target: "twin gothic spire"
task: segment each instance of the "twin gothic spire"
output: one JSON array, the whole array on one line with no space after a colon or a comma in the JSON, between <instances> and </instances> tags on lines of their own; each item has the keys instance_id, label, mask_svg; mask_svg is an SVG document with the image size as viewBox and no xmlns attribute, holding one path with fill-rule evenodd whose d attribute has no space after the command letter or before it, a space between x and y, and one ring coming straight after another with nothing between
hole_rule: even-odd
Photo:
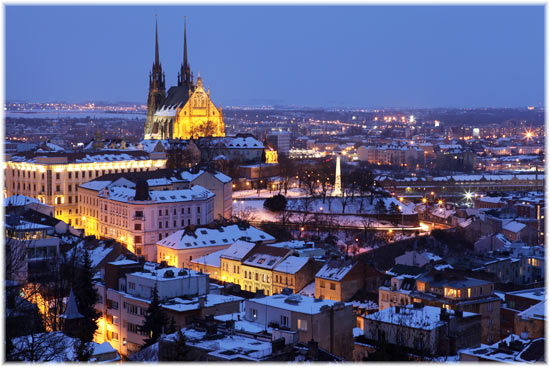
<instances>
[{"instance_id":1,"label":"twin gothic spire","mask_svg":"<svg viewBox=\"0 0 550 367\"><path fill-rule=\"evenodd\" d=\"M151 87L159 89L165 89L165 77L160 62L159 53L158 30L158 22L156 21L155 50L155 61L152 70L152 76L150 73L150 83ZM178 86L186 86L190 88L193 86L193 76L190 70L190 66L188 61L187 50L186 23L186 16L184 19L184 38L183 61L180 71L178 74Z\"/></svg>"}]
</instances>

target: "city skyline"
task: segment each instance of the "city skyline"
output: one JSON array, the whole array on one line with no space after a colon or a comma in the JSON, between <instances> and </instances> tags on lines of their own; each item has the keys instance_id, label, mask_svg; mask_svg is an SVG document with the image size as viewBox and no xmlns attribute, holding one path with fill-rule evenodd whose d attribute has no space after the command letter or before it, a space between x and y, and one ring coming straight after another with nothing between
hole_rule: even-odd
<instances>
[{"instance_id":1,"label":"city skyline","mask_svg":"<svg viewBox=\"0 0 550 367\"><path fill-rule=\"evenodd\" d=\"M154 16L158 13L160 56L168 87L175 85L183 54L183 18L187 16L189 59L195 77L201 74L217 105L297 105L317 107L411 107L415 108L460 107L513 107L542 104L544 96L544 8L533 6L444 6L272 7L125 6L59 7L31 7L7 6L6 11L6 99L34 101L127 101L145 103L149 71L154 60ZM93 27L100 18L103 27Z\"/></svg>"}]
</instances>

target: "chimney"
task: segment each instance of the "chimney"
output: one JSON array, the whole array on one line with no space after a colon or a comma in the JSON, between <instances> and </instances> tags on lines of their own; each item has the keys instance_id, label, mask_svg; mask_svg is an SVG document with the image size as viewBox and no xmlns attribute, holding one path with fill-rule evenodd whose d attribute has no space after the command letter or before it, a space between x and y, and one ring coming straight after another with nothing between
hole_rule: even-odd
<instances>
[{"instance_id":1,"label":"chimney","mask_svg":"<svg viewBox=\"0 0 550 367\"><path fill-rule=\"evenodd\" d=\"M206 297L199 297L199 309L203 309L205 307Z\"/></svg>"},{"instance_id":2,"label":"chimney","mask_svg":"<svg viewBox=\"0 0 550 367\"><path fill-rule=\"evenodd\" d=\"M319 359L319 352L318 343L312 339L308 342L307 346L308 348L307 354L310 359L316 361Z\"/></svg>"}]
</instances>

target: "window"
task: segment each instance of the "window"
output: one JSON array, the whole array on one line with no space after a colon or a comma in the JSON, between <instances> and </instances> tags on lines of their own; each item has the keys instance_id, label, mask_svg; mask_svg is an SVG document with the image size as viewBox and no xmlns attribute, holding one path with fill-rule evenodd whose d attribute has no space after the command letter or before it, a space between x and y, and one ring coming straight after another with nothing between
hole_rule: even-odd
<instances>
[{"instance_id":1,"label":"window","mask_svg":"<svg viewBox=\"0 0 550 367\"><path fill-rule=\"evenodd\" d=\"M72 202L72 196L68 196L68 203L71 204Z\"/></svg>"},{"instance_id":2,"label":"window","mask_svg":"<svg viewBox=\"0 0 550 367\"><path fill-rule=\"evenodd\" d=\"M162 240L162 233L159 233L159 237L158 235L159 240Z\"/></svg>"},{"instance_id":3,"label":"window","mask_svg":"<svg viewBox=\"0 0 550 367\"><path fill-rule=\"evenodd\" d=\"M128 285L129 289L135 290L135 283L133 282L129 282Z\"/></svg>"},{"instance_id":4,"label":"window","mask_svg":"<svg viewBox=\"0 0 550 367\"><path fill-rule=\"evenodd\" d=\"M60 178L60 173L56 173L56 179L59 180Z\"/></svg>"},{"instance_id":5,"label":"window","mask_svg":"<svg viewBox=\"0 0 550 367\"><path fill-rule=\"evenodd\" d=\"M325 283L322 279L320 282L320 288L325 288Z\"/></svg>"},{"instance_id":6,"label":"window","mask_svg":"<svg viewBox=\"0 0 550 367\"><path fill-rule=\"evenodd\" d=\"M120 323L119 317L113 315L113 320L112 324L117 325L121 324Z\"/></svg>"},{"instance_id":7,"label":"window","mask_svg":"<svg viewBox=\"0 0 550 367\"><path fill-rule=\"evenodd\" d=\"M197 218L197 225L200 225L200 218Z\"/></svg>"},{"instance_id":8,"label":"window","mask_svg":"<svg viewBox=\"0 0 550 367\"><path fill-rule=\"evenodd\" d=\"M177 214L177 210L174 208L173 210L173 214L176 215Z\"/></svg>"},{"instance_id":9,"label":"window","mask_svg":"<svg viewBox=\"0 0 550 367\"><path fill-rule=\"evenodd\" d=\"M141 227L141 223L135 223L134 226L134 230L139 230L143 229Z\"/></svg>"},{"instance_id":10,"label":"window","mask_svg":"<svg viewBox=\"0 0 550 367\"><path fill-rule=\"evenodd\" d=\"M142 237L140 236L135 236L134 239L134 243L138 244L142 243Z\"/></svg>"},{"instance_id":11,"label":"window","mask_svg":"<svg viewBox=\"0 0 550 367\"><path fill-rule=\"evenodd\" d=\"M118 340L119 337L118 333L109 331L107 331L107 336L109 340Z\"/></svg>"},{"instance_id":12,"label":"window","mask_svg":"<svg viewBox=\"0 0 550 367\"><path fill-rule=\"evenodd\" d=\"M168 209L165 209L165 215L168 215Z\"/></svg>"},{"instance_id":13,"label":"window","mask_svg":"<svg viewBox=\"0 0 550 367\"><path fill-rule=\"evenodd\" d=\"M159 216L162 216L162 210L159 210Z\"/></svg>"},{"instance_id":14,"label":"window","mask_svg":"<svg viewBox=\"0 0 550 367\"><path fill-rule=\"evenodd\" d=\"M200 207L197 207L197 213L200 213Z\"/></svg>"},{"instance_id":15,"label":"window","mask_svg":"<svg viewBox=\"0 0 550 367\"><path fill-rule=\"evenodd\" d=\"M307 331L307 320L299 319L298 318L297 323L298 330L305 331Z\"/></svg>"},{"instance_id":16,"label":"window","mask_svg":"<svg viewBox=\"0 0 550 367\"><path fill-rule=\"evenodd\" d=\"M255 273L255 280L258 281L259 280L259 276L258 273Z\"/></svg>"},{"instance_id":17,"label":"window","mask_svg":"<svg viewBox=\"0 0 550 367\"><path fill-rule=\"evenodd\" d=\"M56 185L56 191L59 192L61 191L60 186L61 185Z\"/></svg>"},{"instance_id":18,"label":"window","mask_svg":"<svg viewBox=\"0 0 550 367\"><path fill-rule=\"evenodd\" d=\"M79 172L77 172L79 171L75 172L75 178L77 178L78 180L79 176Z\"/></svg>"},{"instance_id":19,"label":"window","mask_svg":"<svg viewBox=\"0 0 550 367\"><path fill-rule=\"evenodd\" d=\"M330 282L332 283L330 283L330 288L331 290L335 290L335 283Z\"/></svg>"},{"instance_id":20,"label":"window","mask_svg":"<svg viewBox=\"0 0 550 367\"><path fill-rule=\"evenodd\" d=\"M160 229L164 228L162 226L162 222L159 222L159 229Z\"/></svg>"},{"instance_id":21,"label":"window","mask_svg":"<svg viewBox=\"0 0 550 367\"><path fill-rule=\"evenodd\" d=\"M143 217L143 211L136 211L135 213L135 217Z\"/></svg>"}]
</instances>

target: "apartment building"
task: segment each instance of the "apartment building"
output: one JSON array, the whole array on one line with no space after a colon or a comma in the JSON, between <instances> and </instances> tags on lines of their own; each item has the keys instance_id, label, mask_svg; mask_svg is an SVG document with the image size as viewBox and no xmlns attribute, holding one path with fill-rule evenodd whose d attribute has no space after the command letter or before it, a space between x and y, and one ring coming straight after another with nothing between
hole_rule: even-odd
<instances>
[{"instance_id":1,"label":"apartment building","mask_svg":"<svg viewBox=\"0 0 550 367\"><path fill-rule=\"evenodd\" d=\"M295 294L288 295L280 294L279 295L267 296L261 298L249 299L245 301L245 320L267 327L269 326L290 333L297 333L299 342L315 341L322 348L347 360L351 360L353 347L353 335L352 331L355 325L352 305L334 301L302 296Z\"/></svg>"},{"instance_id":2,"label":"apartment building","mask_svg":"<svg viewBox=\"0 0 550 367\"><path fill-rule=\"evenodd\" d=\"M236 224L222 225L213 228L203 227L198 227L194 229L188 228L184 230L179 230L156 243L156 252L158 261L166 261L169 265L174 266L190 268L193 266L192 260L203 257L212 253L229 247L239 240L245 240L250 242L269 243L275 241L274 237L252 226L244 226Z\"/></svg>"},{"instance_id":3,"label":"apartment building","mask_svg":"<svg viewBox=\"0 0 550 367\"><path fill-rule=\"evenodd\" d=\"M46 204L55 207L55 217L64 221L71 225L80 225L81 216L78 206L78 186L93 179L109 173L147 171L152 171L165 167L166 162L165 153L148 153L143 151L114 150L110 151L86 152L25 152L6 155L4 165L4 197L20 194L35 198Z\"/></svg>"},{"instance_id":4,"label":"apartment building","mask_svg":"<svg viewBox=\"0 0 550 367\"><path fill-rule=\"evenodd\" d=\"M353 295L363 287L365 283L364 265L361 261L353 260L339 260L335 259L329 261L319 270L315 276L315 297L337 301L349 301Z\"/></svg>"},{"instance_id":5,"label":"apartment building","mask_svg":"<svg viewBox=\"0 0 550 367\"><path fill-rule=\"evenodd\" d=\"M80 185L79 192L79 211L82 216L82 225L87 235L116 239L137 255L144 256L150 261L157 261L155 243L187 226L207 224L214 220L214 194L199 185L187 188L168 190L150 190L146 180L135 183L124 178L120 178L112 182L108 180L96 180Z\"/></svg>"},{"instance_id":6,"label":"apartment building","mask_svg":"<svg viewBox=\"0 0 550 367\"><path fill-rule=\"evenodd\" d=\"M455 355L459 349L479 346L481 342L479 330L481 322L481 315L474 313L448 310L444 308L434 307L417 303L404 306L395 306L364 316L363 330L365 339L376 345L392 344L399 347L408 352L423 358L429 357Z\"/></svg>"},{"instance_id":7,"label":"apartment building","mask_svg":"<svg viewBox=\"0 0 550 367\"><path fill-rule=\"evenodd\" d=\"M146 337L138 328L144 323L146 311L152 299L152 291L156 286L162 307L170 319L173 317L178 328L183 327L207 314L216 315L238 312L242 298L233 296L213 295L208 295L209 283L209 278L207 274L200 273L187 269L171 267L162 267L158 265L130 260L122 260L109 263L105 265L103 281L95 284L100 297L99 301L95 307L101 314L94 340L100 343L107 341L122 355L128 356L138 351L143 344Z\"/></svg>"},{"instance_id":8,"label":"apartment building","mask_svg":"<svg viewBox=\"0 0 550 367\"><path fill-rule=\"evenodd\" d=\"M489 343L499 340L500 336L500 310L501 300L494 292L494 283L484 280L465 277L457 273L449 271L443 272L437 271L433 271L416 279L416 289L410 292L409 296L413 301L436 307L443 307L449 310L464 311L476 313L482 315L481 329L481 339L483 343Z\"/></svg>"},{"instance_id":9,"label":"apartment building","mask_svg":"<svg viewBox=\"0 0 550 367\"><path fill-rule=\"evenodd\" d=\"M293 253L293 250L262 245L253 248L242 261L241 269L242 273L242 281L244 290L255 292L260 289L267 295L273 295L273 274L274 270L279 264Z\"/></svg>"},{"instance_id":10,"label":"apartment building","mask_svg":"<svg viewBox=\"0 0 550 367\"><path fill-rule=\"evenodd\" d=\"M298 293L306 286L313 281L317 272L320 268L320 263L309 257L301 257L292 255L280 262L273 270L273 274L272 278L273 282L272 287L273 294L282 293L283 289L288 288L292 289L294 293Z\"/></svg>"}]
</instances>

